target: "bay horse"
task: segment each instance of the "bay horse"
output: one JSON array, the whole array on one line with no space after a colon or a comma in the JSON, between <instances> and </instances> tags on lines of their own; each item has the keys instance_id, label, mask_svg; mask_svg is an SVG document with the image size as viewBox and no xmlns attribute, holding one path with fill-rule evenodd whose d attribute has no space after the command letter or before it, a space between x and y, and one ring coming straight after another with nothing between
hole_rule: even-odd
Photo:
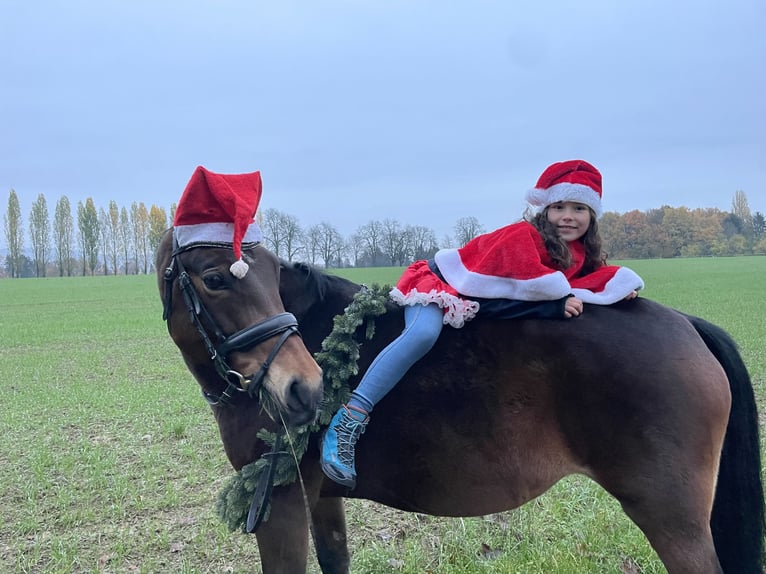
<instances>
[{"instance_id":1,"label":"bay horse","mask_svg":"<svg viewBox=\"0 0 766 574\"><path fill-rule=\"evenodd\" d=\"M445 329L434 347L375 409L374 417L357 447L358 484L352 492L326 478L319 467L318 432L300 462L300 482L273 488L270 516L256 531L263 574L302 574L306 571L310 530L323 574L346 574L350 567L343 497L366 499L406 511L445 516L479 516L515 508L540 495L565 476L576 473L590 477L619 501L626 514L643 532L670 574L763 574L764 510L757 411L750 377L733 340L719 327L643 298L606 307L591 306L578 319L476 319L461 329ZM231 249L199 248L174 256L169 233L160 244L157 257L160 294L170 319L169 330L190 369L208 397L221 397L232 384L215 373L194 321L187 316L177 272L163 271L180 258L209 317L201 322L211 338L215 324L225 327L224 336L257 319L288 312L297 319L305 348L315 354L361 286L303 264L282 262L260 245L243 251L257 286L226 278L232 260ZM249 393L235 392L231 405L212 404L226 454L235 470L256 460L269 449L256 435L262 427L275 432L281 424L298 424L314 416L316 375L294 336L295 346L278 351L279 371L266 373L264 388L274 395L286 421L275 422ZM360 347L359 372L403 329L403 311L389 302L386 313L376 319L374 338ZM251 346L243 345L233 354L251 370L259 368L277 335ZM284 398L293 393L305 400Z\"/></svg>"}]
</instances>

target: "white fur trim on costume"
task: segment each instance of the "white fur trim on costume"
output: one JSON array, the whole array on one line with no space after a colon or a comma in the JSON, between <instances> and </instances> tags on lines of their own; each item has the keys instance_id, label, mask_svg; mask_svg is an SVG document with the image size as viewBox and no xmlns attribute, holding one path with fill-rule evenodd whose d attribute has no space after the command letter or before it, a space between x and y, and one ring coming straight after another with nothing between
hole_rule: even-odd
<instances>
[{"instance_id":1,"label":"white fur trim on costume","mask_svg":"<svg viewBox=\"0 0 766 574\"><path fill-rule=\"evenodd\" d=\"M596 213L596 218L600 218L602 214L601 197L591 188L585 185L565 182L554 185L547 189L536 188L530 189L527 193L525 198L527 202L537 210L540 210L547 206L557 202L567 201L581 203L589 206Z\"/></svg>"},{"instance_id":2,"label":"white fur trim on costume","mask_svg":"<svg viewBox=\"0 0 766 574\"><path fill-rule=\"evenodd\" d=\"M402 306L427 305L435 302L439 307L445 310L443 318L443 324L451 326L455 328L460 328L464 326L465 322L474 318L479 310L479 303L474 301L467 300L456 297L448 293L441 291L432 290L428 293L421 293L414 289L405 295L401 290L395 288L390 291L390 296L393 301Z\"/></svg>"},{"instance_id":3,"label":"white fur trim on costume","mask_svg":"<svg viewBox=\"0 0 766 574\"><path fill-rule=\"evenodd\" d=\"M578 288L572 289L572 294L579 298L586 303L602 305L609 305L617 302L625 298L634 290L639 290L644 288L644 283L640 276L630 269L626 267L620 267L614 275L606 284L603 290L599 292L594 292L586 289Z\"/></svg>"},{"instance_id":4,"label":"white fur trim on costume","mask_svg":"<svg viewBox=\"0 0 766 574\"><path fill-rule=\"evenodd\" d=\"M457 249L441 249L435 255L435 259L440 271L450 286L463 295L477 297L493 299L502 298L529 301L557 300L571 293L571 286L562 271L553 271L547 274L529 279L518 279L485 275L467 270L461 259Z\"/></svg>"},{"instance_id":5,"label":"white fur trim on costume","mask_svg":"<svg viewBox=\"0 0 766 574\"><path fill-rule=\"evenodd\" d=\"M174 230L175 237L180 248L196 243L226 243L231 244L234 236L234 223L215 222L213 223L207 223L176 226ZM248 228L242 241L243 244L250 243L260 243L263 239L263 235L257 223L252 223Z\"/></svg>"}]
</instances>

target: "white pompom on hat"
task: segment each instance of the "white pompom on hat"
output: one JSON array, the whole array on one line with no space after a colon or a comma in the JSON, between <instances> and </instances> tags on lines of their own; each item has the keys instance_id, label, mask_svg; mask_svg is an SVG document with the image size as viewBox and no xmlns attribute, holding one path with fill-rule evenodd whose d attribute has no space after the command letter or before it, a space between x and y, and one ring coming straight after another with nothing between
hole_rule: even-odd
<instances>
[{"instance_id":1,"label":"white pompom on hat","mask_svg":"<svg viewBox=\"0 0 766 574\"><path fill-rule=\"evenodd\" d=\"M262 193L262 184L260 171L242 174L220 174L211 172L199 165L187 184L176 210L174 220L174 235L180 249L192 247L196 244L212 244L232 247L236 261L230 266L230 271L237 279L245 276L249 268L242 258L242 244L262 242L262 233L254 219Z\"/></svg>"},{"instance_id":2,"label":"white pompom on hat","mask_svg":"<svg viewBox=\"0 0 766 574\"><path fill-rule=\"evenodd\" d=\"M596 218L600 218L602 214L602 178L600 173L594 166L583 160L570 160L556 163L546 168L538 180L534 188L528 191L525 198L529 205L538 211L554 203L568 201L580 203L587 205L595 212Z\"/></svg>"}]
</instances>

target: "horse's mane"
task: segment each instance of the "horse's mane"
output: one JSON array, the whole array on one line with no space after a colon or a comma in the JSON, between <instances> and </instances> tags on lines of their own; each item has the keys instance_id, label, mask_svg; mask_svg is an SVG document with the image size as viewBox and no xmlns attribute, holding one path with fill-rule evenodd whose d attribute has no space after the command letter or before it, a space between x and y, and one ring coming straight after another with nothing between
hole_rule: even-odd
<instances>
[{"instance_id":1,"label":"horse's mane","mask_svg":"<svg viewBox=\"0 0 766 574\"><path fill-rule=\"evenodd\" d=\"M296 262L280 260L283 272L292 278L301 282L303 293L313 293L316 298L315 304L322 304L327 302L330 294L347 293L351 297L353 293L359 290L361 286L349 280L326 272L320 268L305 262Z\"/></svg>"}]
</instances>

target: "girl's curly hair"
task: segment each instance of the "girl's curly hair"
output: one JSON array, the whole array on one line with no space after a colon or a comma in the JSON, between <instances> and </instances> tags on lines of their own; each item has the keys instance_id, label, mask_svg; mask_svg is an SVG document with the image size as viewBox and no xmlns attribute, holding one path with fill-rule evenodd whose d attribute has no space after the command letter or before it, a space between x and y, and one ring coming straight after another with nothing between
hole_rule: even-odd
<instances>
[{"instance_id":1,"label":"girl's curly hair","mask_svg":"<svg viewBox=\"0 0 766 574\"><path fill-rule=\"evenodd\" d=\"M559 236L556 226L548 220L548 209L547 205L542 211L536 214L528 214L524 217L541 233L547 251L553 260L562 270L571 266L573 261L566 241ZM606 255L602 251L602 243L595 212L589 208L591 219L588 229L581 239L585 249L585 260L581 275L585 275L606 264Z\"/></svg>"}]
</instances>

